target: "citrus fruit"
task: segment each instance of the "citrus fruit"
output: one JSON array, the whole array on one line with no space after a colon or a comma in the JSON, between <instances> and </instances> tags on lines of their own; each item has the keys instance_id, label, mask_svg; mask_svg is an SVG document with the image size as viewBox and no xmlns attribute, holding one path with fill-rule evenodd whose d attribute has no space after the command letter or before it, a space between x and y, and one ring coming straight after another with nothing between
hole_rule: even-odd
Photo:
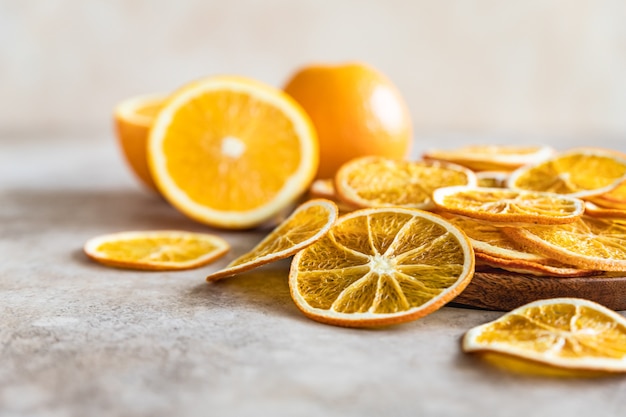
<instances>
[{"instance_id":1,"label":"citrus fruit","mask_svg":"<svg viewBox=\"0 0 626 417\"><path fill-rule=\"evenodd\" d=\"M337 206L340 213L346 213L354 210L358 208L343 201L339 198L335 189L334 181L331 179L316 179L311 185L309 189L309 198L322 198L330 200L334 202Z\"/></svg>"},{"instance_id":2,"label":"citrus fruit","mask_svg":"<svg viewBox=\"0 0 626 417\"><path fill-rule=\"evenodd\" d=\"M573 265L583 269L593 269L605 271L626 271L626 221L607 218L597 218L584 215L572 223L560 225L542 225L514 228L504 227L502 231L522 246L532 252L544 254L549 257L567 264Z\"/></svg>"},{"instance_id":3,"label":"citrus fruit","mask_svg":"<svg viewBox=\"0 0 626 417\"><path fill-rule=\"evenodd\" d=\"M468 169L455 164L433 161L413 161L397 160L381 157L372 156L353 159L342 166L335 177L335 188L340 198L347 203L357 207L377 207L400 206L427 209L433 208L432 195L433 191L440 187L456 185L476 185L476 178L473 172Z\"/></svg>"},{"instance_id":4,"label":"citrus fruit","mask_svg":"<svg viewBox=\"0 0 626 417\"><path fill-rule=\"evenodd\" d=\"M610 218L621 219L626 220L626 209L610 208L599 206L594 203L589 201L585 201L585 214L593 217Z\"/></svg>"},{"instance_id":5,"label":"citrus fruit","mask_svg":"<svg viewBox=\"0 0 626 417\"><path fill-rule=\"evenodd\" d=\"M483 187L505 188L508 179L509 173L505 171L480 171L476 173L477 181L477 185Z\"/></svg>"},{"instance_id":6,"label":"citrus fruit","mask_svg":"<svg viewBox=\"0 0 626 417\"><path fill-rule=\"evenodd\" d=\"M307 115L295 101L282 91L247 78L230 76L216 76L190 83L173 94L156 117L150 133L148 147L148 160L152 175L160 191L170 203L192 219L215 227L239 229L255 227L272 218L291 204L307 190L315 175L318 163L318 145L314 129Z\"/></svg>"},{"instance_id":7,"label":"citrus fruit","mask_svg":"<svg viewBox=\"0 0 626 417\"><path fill-rule=\"evenodd\" d=\"M497 268L516 273L533 275L547 277L582 277L594 275L600 275L599 271L578 268L547 258L536 261L527 259L517 258L503 258L498 256L494 256L485 252L481 252L475 251L476 265L486 265L493 268Z\"/></svg>"},{"instance_id":8,"label":"citrus fruit","mask_svg":"<svg viewBox=\"0 0 626 417\"><path fill-rule=\"evenodd\" d=\"M626 210L626 183L623 183L614 189L606 193L596 196L590 197L589 200L598 205L605 208L622 210Z\"/></svg>"},{"instance_id":9,"label":"citrus fruit","mask_svg":"<svg viewBox=\"0 0 626 417\"><path fill-rule=\"evenodd\" d=\"M557 298L532 302L503 315L499 319L473 328L464 335L462 346L465 352L484 353L496 353L519 359L560 369L618 372L626 372L626 318L601 305L587 300L572 298Z\"/></svg>"},{"instance_id":10,"label":"citrus fruit","mask_svg":"<svg viewBox=\"0 0 626 417\"><path fill-rule=\"evenodd\" d=\"M356 327L389 325L413 320L433 312L451 300L467 286L474 273L474 255L469 241L462 231L439 216L420 210L394 207L365 209L342 215L324 237L296 254L292 262L289 277L290 292L296 305L305 315L314 320L334 325Z\"/></svg>"},{"instance_id":11,"label":"citrus fruit","mask_svg":"<svg viewBox=\"0 0 626 417\"><path fill-rule=\"evenodd\" d=\"M302 204L286 219L280 224L250 251L229 263L226 268L215 272L209 275L205 280L213 281L240 273L277 260L289 257L322 237L336 221L338 211L336 206L332 201L321 199L314 199Z\"/></svg>"},{"instance_id":12,"label":"citrus fruit","mask_svg":"<svg viewBox=\"0 0 626 417\"><path fill-rule=\"evenodd\" d=\"M89 258L106 265L123 268L147 270L178 270L194 268L207 264L223 256L230 248L228 243L217 235L179 231L165 230L163 231L132 231L109 234L96 237L87 241L84 246L84 252Z\"/></svg>"},{"instance_id":13,"label":"citrus fruit","mask_svg":"<svg viewBox=\"0 0 626 417\"><path fill-rule=\"evenodd\" d=\"M167 96L154 94L152 95L138 96L126 99L117 105L114 110L114 119L118 141L129 166L136 176L147 186L151 189L156 191L156 186L153 180L148 166L146 153L147 143L150 128L158 112L162 107Z\"/></svg>"},{"instance_id":14,"label":"citrus fruit","mask_svg":"<svg viewBox=\"0 0 626 417\"><path fill-rule=\"evenodd\" d=\"M317 178L332 178L342 164L353 158L369 155L378 155L393 158L404 158L409 154L412 138L410 116L403 98L397 89L387 77L372 67L362 63L348 63L336 65L309 65L297 70L284 86L284 90L302 105L311 118L318 134L320 147L320 163Z\"/></svg>"},{"instance_id":15,"label":"citrus fruit","mask_svg":"<svg viewBox=\"0 0 626 417\"><path fill-rule=\"evenodd\" d=\"M498 223L541 224L554 224L571 223L584 214L584 203L580 199L552 193L536 192L498 188L455 186L439 188L433 192L433 201L438 209L457 214Z\"/></svg>"},{"instance_id":16,"label":"citrus fruit","mask_svg":"<svg viewBox=\"0 0 626 417\"><path fill-rule=\"evenodd\" d=\"M512 173L509 178L507 184L509 188L521 190L546 191L583 198L604 194L614 189L626 179L626 158L613 151L594 148L583 148L557 154L541 162L523 166Z\"/></svg>"},{"instance_id":17,"label":"citrus fruit","mask_svg":"<svg viewBox=\"0 0 626 417\"><path fill-rule=\"evenodd\" d=\"M428 150L422 155L426 159L430 159L441 160L456 163L464 166L476 171L511 171L524 165L540 161L552 155L554 151L551 147L542 145L534 146L483 145L471 145L449 150L443 149L436 149Z\"/></svg>"}]
</instances>

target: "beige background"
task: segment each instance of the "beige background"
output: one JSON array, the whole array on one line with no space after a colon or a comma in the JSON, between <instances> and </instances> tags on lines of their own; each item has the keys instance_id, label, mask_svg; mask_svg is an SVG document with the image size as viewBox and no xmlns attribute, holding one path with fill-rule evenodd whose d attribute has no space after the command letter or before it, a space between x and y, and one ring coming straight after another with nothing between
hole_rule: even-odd
<instances>
[{"instance_id":1,"label":"beige background","mask_svg":"<svg viewBox=\"0 0 626 417\"><path fill-rule=\"evenodd\" d=\"M486 0L403 1L399 0L268 0L212 1L119 0L103 1L60 0L0 0L0 131L90 129L102 131L110 128L110 112L115 103L128 96L157 91L169 91L192 79L218 73L235 73L252 77L280 86L296 67L312 61L364 60L384 71L403 91L413 116L417 133L451 131L618 137L626 134L626 2L619 0L540 0L518 1Z\"/></svg>"}]
</instances>

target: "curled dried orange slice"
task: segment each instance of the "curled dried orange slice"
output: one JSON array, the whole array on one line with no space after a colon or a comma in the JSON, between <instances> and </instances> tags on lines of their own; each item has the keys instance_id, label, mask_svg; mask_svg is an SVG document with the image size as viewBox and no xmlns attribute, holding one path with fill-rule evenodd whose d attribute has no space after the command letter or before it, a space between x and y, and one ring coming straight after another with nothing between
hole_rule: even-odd
<instances>
[{"instance_id":1,"label":"curled dried orange slice","mask_svg":"<svg viewBox=\"0 0 626 417\"><path fill-rule=\"evenodd\" d=\"M511 174L507 183L509 188L520 190L541 191L551 192L583 198L604 194L614 189L626 179L626 158L613 151L594 148L581 148L558 154L541 162L524 166L518 169Z\"/></svg>"},{"instance_id":2,"label":"curled dried orange slice","mask_svg":"<svg viewBox=\"0 0 626 417\"><path fill-rule=\"evenodd\" d=\"M433 209L432 193L436 188L455 185L476 185L476 176L472 171L459 165L435 161L412 161L396 160L380 157L361 157L353 160L343 165L337 173L335 179L335 185L337 193L342 200L356 207L389 207L398 206L425 209Z\"/></svg>"},{"instance_id":3,"label":"curled dried orange slice","mask_svg":"<svg viewBox=\"0 0 626 417\"><path fill-rule=\"evenodd\" d=\"M532 302L507 313L495 321L478 326L468 331L463 338L462 349L469 353L492 353L524 361L530 366L540 364L556 370L616 372L626 372L626 319L610 309L591 301L573 298L557 298Z\"/></svg>"},{"instance_id":4,"label":"curled dried orange slice","mask_svg":"<svg viewBox=\"0 0 626 417\"><path fill-rule=\"evenodd\" d=\"M552 155L554 151L551 147L542 145L534 146L481 145L471 145L450 150L440 149L435 149L429 150L424 153L424 158L452 162L469 168L475 171L510 171L527 164L533 163L546 158Z\"/></svg>"},{"instance_id":5,"label":"curled dried orange slice","mask_svg":"<svg viewBox=\"0 0 626 417\"><path fill-rule=\"evenodd\" d=\"M250 251L229 263L226 268L215 272L206 277L206 281L213 281L240 273L277 260L291 256L322 237L330 228L336 220L338 211L336 206L333 202L323 199L313 199L301 205L286 219L280 224Z\"/></svg>"},{"instance_id":6,"label":"curled dried orange slice","mask_svg":"<svg viewBox=\"0 0 626 417\"><path fill-rule=\"evenodd\" d=\"M537 261L522 259L503 258L485 253L477 252L475 253L477 265L486 265L491 267L522 274L549 277L582 277L596 275L600 275L599 271L584 269L580 269L548 258Z\"/></svg>"},{"instance_id":7,"label":"curled dried orange slice","mask_svg":"<svg viewBox=\"0 0 626 417\"><path fill-rule=\"evenodd\" d=\"M474 218L496 222L539 224L559 224L572 222L584 213L584 202L579 199L551 193L520 191L498 188L456 186L440 188L434 191L433 200L438 209Z\"/></svg>"},{"instance_id":8,"label":"curled dried orange slice","mask_svg":"<svg viewBox=\"0 0 626 417\"><path fill-rule=\"evenodd\" d=\"M503 232L524 247L533 252L540 253L564 263L576 266L583 269L593 269L605 271L626 271L626 221L606 218L596 218L588 216L583 216L572 223L560 225L543 225L514 228L503 228Z\"/></svg>"},{"instance_id":9,"label":"curled dried orange slice","mask_svg":"<svg viewBox=\"0 0 626 417\"><path fill-rule=\"evenodd\" d=\"M474 257L470 242L462 231L439 216L419 210L403 208L374 208L354 211L341 217L324 237L298 253L293 259L290 271L289 282L292 298L300 310L308 317L321 322L342 326L357 327L389 325L413 320L433 312L452 299L466 287L474 273Z\"/></svg>"},{"instance_id":10,"label":"curled dried orange slice","mask_svg":"<svg viewBox=\"0 0 626 417\"><path fill-rule=\"evenodd\" d=\"M223 256L230 248L229 244L220 237L210 234L165 230L167 231L133 231L116 233L99 236L91 239L84 244L84 252L89 258L106 265L123 268L147 270L177 270L195 268L209 263Z\"/></svg>"}]
</instances>

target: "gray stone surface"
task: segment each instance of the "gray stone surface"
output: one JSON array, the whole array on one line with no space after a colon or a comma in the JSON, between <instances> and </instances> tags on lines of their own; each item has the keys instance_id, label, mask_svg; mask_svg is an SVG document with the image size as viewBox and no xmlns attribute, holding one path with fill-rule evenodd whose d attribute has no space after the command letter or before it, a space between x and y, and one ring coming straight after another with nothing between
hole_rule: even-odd
<instances>
[{"instance_id":1,"label":"gray stone surface","mask_svg":"<svg viewBox=\"0 0 626 417\"><path fill-rule=\"evenodd\" d=\"M126 230L170 228L203 231L212 230L186 219L159 197L143 190L129 173L110 134L92 135L57 136L0 136L0 393L0 416L321 416L482 416L620 416L626 407L626 381L622 378L571 380L519 376L500 371L460 352L460 338L467 329L497 317L501 313L446 307L413 323L377 330L344 329L316 323L302 316L289 297L287 282L288 261L211 285L204 283L204 275L256 244L264 231L221 233L234 247L230 254L212 266L185 272L140 272L110 269L88 261L80 250L85 240L98 234ZM626 149L621 140L559 140L553 144L564 147L589 143ZM464 140L462 136L447 137L448 145Z\"/></svg>"}]
</instances>

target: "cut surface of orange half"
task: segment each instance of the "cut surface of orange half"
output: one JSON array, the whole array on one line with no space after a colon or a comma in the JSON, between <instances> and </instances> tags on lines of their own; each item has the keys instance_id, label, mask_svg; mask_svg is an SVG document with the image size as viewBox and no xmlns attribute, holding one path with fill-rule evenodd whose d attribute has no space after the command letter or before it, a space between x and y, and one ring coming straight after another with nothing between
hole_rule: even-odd
<instances>
[{"instance_id":1,"label":"cut surface of orange half","mask_svg":"<svg viewBox=\"0 0 626 417\"><path fill-rule=\"evenodd\" d=\"M585 205L582 200L553 193L522 191L498 188L456 186L440 188L434 191L433 200L438 209L457 214L479 219L502 223L555 224L571 223L584 214Z\"/></svg>"},{"instance_id":2,"label":"cut surface of orange half","mask_svg":"<svg viewBox=\"0 0 626 417\"><path fill-rule=\"evenodd\" d=\"M402 208L374 208L354 211L341 217L324 237L295 255L291 265L289 281L292 298L300 310L311 319L328 324L352 327L380 326L410 321L424 316L438 309L459 294L468 284L474 274L474 255L469 240L462 231L439 216L421 210Z\"/></svg>"},{"instance_id":3,"label":"cut surface of orange half","mask_svg":"<svg viewBox=\"0 0 626 417\"><path fill-rule=\"evenodd\" d=\"M590 370L609 372L626 372L626 319L613 311L597 303L582 299L572 298L559 298L536 301L525 305L505 314L495 321L478 326L468 331L464 336L462 345L464 352L483 353L493 352L561 369Z\"/></svg>"},{"instance_id":4,"label":"cut surface of orange half","mask_svg":"<svg viewBox=\"0 0 626 417\"><path fill-rule=\"evenodd\" d=\"M321 199L314 199L302 204L287 218L249 252L237 258L227 265L223 270L217 271L207 276L206 281L214 281L246 271L268 263L289 257L321 238L327 232L337 219L338 209L332 201Z\"/></svg>"},{"instance_id":5,"label":"cut surface of orange half","mask_svg":"<svg viewBox=\"0 0 626 417\"><path fill-rule=\"evenodd\" d=\"M152 175L160 191L170 203L192 219L215 227L239 229L255 227L271 219L306 192L316 173L319 159L317 138L309 118L296 102L280 90L251 79L231 76L217 76L190 83L173 94L159 113L150 132L148 151L148 160Z\"/></svg>"},{"instance_id":6,"label":"cut surface of orange half","mask_svg":"<svg viewBox=\"0 0 626 417\"><path fill-rule=\"evenodd\" d=\"M136 176L146 185L151 189L156 191L156 187L149 169L147 159L147 144L150 128L158 112L162 107L166 99L166 94L153 94L128 98L117 105L114 110L114 119L117 137L123 153L129 166Z\"/></svg>"},{"instance_id":7,"label":"cut surface of orange half","mask_svg":"<svg viewBox=\"0 0 626 417\"><path fill-rule=\"evenodd\" d=\"M626 271L626 221L614 219L583 216L572 223L561 225L543 226L543 225L513 228L503 228L504 233L531 252L540 253L567 264L576 266L582 269L592 269L604 271Z\"/></svg>"},{"instance_id":8,"label":"cut surface of orange half","mask_svg":"<svg viewBox=\"0 0 626 417\"><path fill-rule=\"evenodd\" d=\"M475 171L511 171L524 165L540 161L552 155L554 151L551 147L542 145L529 146L485 145L471 145L449 150L443 149L435 149L429 150L424 153L424 158L452 162L469 168Z\"/></svg>"},{"instance_id":9,"label":"cut surface of orange half","mask_svg":"<svg viewBox=\"0 0 626 417\"><path fill-rule=\"evenodd\" d=\"M582 148L560 153L539 163L526 165L518 169L511 174L507 183L509 188L521 190L543 191L569 195L573 197L585 198L603 194L613 190L626 179L626 158L613 151L594 148Z\"/></svg>"},{"instance_id":10,"label":"cut surface of orange half","mask_svg":"<svg viewBox=\"0 0 626 417\"><path fill-rule=\"evenodd\" d=\"M209 263L226 254L230 247L224 239L215 235L182 231L162 230L164 231L136 231L122 232L104 235L93 238L86 242L84 249L85 254L93 260L106 265L122 268L146 270L178 270L195 268Z\"/></svg>"},{"instance_id":11,"label":"cut surface of orange half","mask_svg":"<svg viewBox=\"0 0 626 417\"><path fill-rule=\"evenodd\" d=\"M340 168L335 177L335 185L337 193L342 200L351 205L362 208L399 206L422 209L430 209L434 207L432 200L432 192L439 187L458 185L476 185L477 181L474 173L468 169L455 164L435 161L411 161L397 160L374 156L354 159L346 163Z\"/></svg>"}]
</instances>

